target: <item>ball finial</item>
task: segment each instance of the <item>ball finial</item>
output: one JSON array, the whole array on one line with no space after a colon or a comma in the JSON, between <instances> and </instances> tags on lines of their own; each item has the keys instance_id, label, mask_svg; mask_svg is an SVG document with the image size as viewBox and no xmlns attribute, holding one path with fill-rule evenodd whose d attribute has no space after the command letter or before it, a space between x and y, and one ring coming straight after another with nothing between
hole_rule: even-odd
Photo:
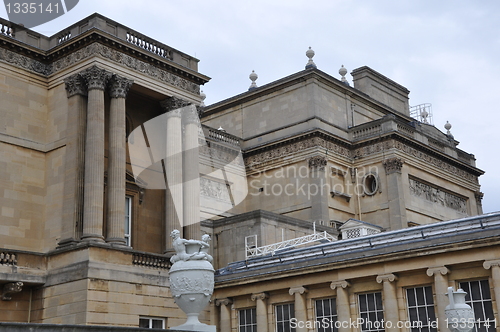
<instances>
[{"instance_id":1,"label":"ball finial","mask_svg":"<svg viewBox=\"0 0 500 332\"><path fill-rule=\"evenodd\" d=\"M349 85L349 84L346 78L345 77L346 73L347 75L347 69L342 65L340 69L339 68L339 73L341 76L341 80L344 84Z\"/></svg>"},{"instance_id":2,"label":"ball finial","mask_svg":"<svg viewBox=\"0 0 500 332\"><path fill-rule=\"evenodd\" d=\"M249 91L254 89L257 88L256 82L255 82L258 78L258 76L253 69L252 72L249 76L249 77L252 82L248 90L249 90Z\"/></svg>"},{"instance_id":3,"label":"ball finial","mask_svg":"<svg viewBox=\"0 0 500 332\"><path fill-rule=\"evenodd\" d=\"M306 52L306 56L309 58L308 62L305 67L305 69L309 69L311 68L316 69L317 67L313 60L311 59L313 58L315 54L314 50L310 47L309 48Z\"/></svg>"},{"instance_id":4,"label":"ball finial","mask_svg":"<svg viewBox=\"0 0 500 332\"><path fill-rule=\"evenodd\" d=\"M452 125L447 121L445 125L444 126L444 127L447 131L447 135L448 137L453 139L453 136L450 130L452 127Z\"/></svg>"},{"instance_id":5,"label":"ball finial","mask_svg":"<svg viewBox=\"0 0 500 332\"><path fill-rule=\"evenodd\" d=\"M204 100L206 99L206 95L203 91L202 89L200 92L200 95L201 101L199 106L201 107L205 107Z\"/></svg>"}]
</instances>

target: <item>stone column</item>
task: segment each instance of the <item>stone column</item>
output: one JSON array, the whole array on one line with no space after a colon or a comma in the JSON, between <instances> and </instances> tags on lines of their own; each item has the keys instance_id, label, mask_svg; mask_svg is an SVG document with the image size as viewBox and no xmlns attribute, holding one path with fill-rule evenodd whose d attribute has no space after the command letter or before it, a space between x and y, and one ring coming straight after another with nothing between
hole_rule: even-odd
<instances>
[{"instance_id":1,"label":"stone column","mask_svg":"<svg viewBox=\"0 0 500 332\"><path fill-rule=\"evenodd\" d=\"M338 329L339 332L351 332L350 324L349 323L351 318L350 313L350 308L348 287L350 287L350 283L345 280L338 280L332 282L330 286L332 290L336 290L337 294L336 298L337 320L342 323ZM344 325L342 325L343 322L348 322Z\"/></svg>"},{"instance_id":2,"label":"stone column","mask_svg":"<svg viewBox=\"0 0 500 332\"><path fill-rule=\"evenodd\" d=\"M175 229L182 231L183 222L183 160L182 156L183 152L182 145L182 107L186 106L188 102L175 97L170 97L159 103L166 112L166 137L165 168L167 180L165 203L166 205L165 225L166 235L165 251L172 251L172 239L170 236L170 232Z\"/></svg>"},{"instance_id":3,"label":"stone column","mask_svg":"<svg viewBox=\"0 0 500 332\"><path fill-rule=\"evenodd\" d=\"M396 327L399 320L399 314L395 281L397 280L397 276L393 274L386 274L382 275L378 275L375 280L379 283L383 283L384 312L384 318L386 322L391 322L392 324L390 327L386 325L386 331L399 331L400 329Z\"/></svg>"},{"instance_id":4,"label":"stone column","mask_svg":"<svg viewBox=\"0 0 500 332\"><path fill-rule=\"evenodd\" d=\"M305 294L307 293L307 289L302 286L297 287L293 287L289 289L289 295L295 295L295 317L298 322L304 322L305 325L307 321L307 311L306 298ZM296 330L298 332L307 332L308 329L305 326L301 327L303 328L297 327Z\"/></svg>"},{"instance_id":5,"label":"stone column","mask_svg":"<svg viewBox=\"0 0 500 332\"><path fill-rule=\"evenodd\" d=\"M382 161L386 171L389 215L389 221L391 230L406 228L407 226L406 210L401 170L404 162L399 158L392 158Z\"/></svg>"},{"instance_id":6,"label":"stone column","mask_svg":"<svg viewBox=\"0 0 500 332\"><path fill-rule=\"evenodd\" d=\"M484 195L485 194L479 191L477 191L474 193L476 202L476 207L477 215L479 215L483 214L482 204L482 200Z\"/></svg>"},{"instance_id":7,"label":"stone column","mask_svg":"<svg viewBox=\"0 0 500 332\"><path fill-rule=\"evenodd\" d=\"M448 279L447 275L450 271L444 266L438 266L436 267L431 267L427 269L427 275L431 277L434 276L434 287L435 289L437 309L438 327L440 331L447 331L448 328L446 322L445 309L449 302L447 297Z\"/></svg>"},{"instance_id":8,"label":"stone column","mask_svg":"<svg viewBox=\"0 0 500 332\"><path fill-rule=\"evenodd\" d=\"M220 308L220 332L231 332L231 306L232 302L229 298L226 298L222 299L217 299L216 301L216 305L221 307Z\"/></svg>"},{"instance_id":9,"label":"stone column","mask_svg":"<svg viewBox=\"0 0 500 332\"><path fill-rule=\"evenodd\" d=\"M199 126L200 124L195 105L191 105L183 108L182 113L184 128L183 143L184 141L183 152L184 157L183 162L183 196L184 238L189 239L201 239L200 218L200 190L199 167Z\"/></svg>"},{"instance_id":10,"label":"stone column","mask_svg":"<svg viewBox=\"0 0 500 332\"><path fill-rule=\"evenodd\" d=\"M311 221L317 221L321 220L328 224L330 219L328 201L330 195L329 191L330 187L325 174L325 169L327 165L327 159L323 156L314 156L308 160L308 164L310 171L310 180L311 188L310 186L311 204Z\"/></svg>"},{"instance_id":11,"label":"stone column","mask_svg":"<svg viewBox=\"0 0 500 332\"><path fill-rule=\"evenodd\" d=\"M486 269L491 269L491 277L493 282L493 286L494 290L497 309L497 312L500 313L500 260L488 260L483 263L483 267Z\"/></svg>"},{"instance_id":12,"label":"stone column","mask_svg":"<svg viewBox=\"0 0 500 332\"><path fill-rule=\"evenodd\" d=\"M268 331L267 308L266 299L269 297L267 293L263 292L262 293L258 293L254 294L251 295L251 300L256 302L257 329L257 331L262 332L260 331L264 332Z\"/></svg>"},{"instance_id":13,"label":"stone column","mask_svg":"<svg viewBox=\"0 0 500 332\"><path fill-rule=\"evenodd\" d=\"M94 241L103 242L103 215L104 179L104 91L110 76L110 73L96 66L92 66L81 73L87 84L88 91L87 126L86 131L85 154L84 206L83 217L83 230L82 239L88 241Z\"/></svg>"},{"instance_id":14,"label":"stone column","mask_svg":"<svg viewBox=\"0 0 500 332\"><path fill-rule=\"evenodd\" d=\"M110 95L111 99L110 104L109 131L109 149L107 203L107 235L106 242L115 245L126 245L126 241L124 237L125 204L126 166L126 118L125 99L129 89L133 82L132 81L114 74L110 81Z\"/></svg>"},{"instance_id":15,"label":"stone column","mask_svg":"<svg viewBox=\"0 0 500 332\"><path fill-rule=\"evenodd\" d=\"M86 98L87 94L87 88L84 81L78 73L69 77L64 80L68 99L68 111L66 131L65 166L65 175L63 197L63 209L62 232L61 240L59 243L59 247L75 244L80 240L83 214L84 162L86 115L87 102Z\"/></svg>"}]
</instances>

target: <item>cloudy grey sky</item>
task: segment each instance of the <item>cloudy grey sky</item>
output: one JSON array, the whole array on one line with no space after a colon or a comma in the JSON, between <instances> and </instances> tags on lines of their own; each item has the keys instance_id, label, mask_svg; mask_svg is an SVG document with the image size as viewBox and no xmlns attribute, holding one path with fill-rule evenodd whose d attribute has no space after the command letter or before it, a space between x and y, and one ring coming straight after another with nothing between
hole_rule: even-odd
<instances>
[{"instance_id":1,"label":"cloudy grey sky","mask_svg":"<svg viewBox=\"0 0 500 332\"><path fill-rule=\"evenodd\" d=\"M160 0L80 0L79 4L65 15L33 29L43 34L51 35L95 12L102 14L146 35L200 59L199 70L213 79L202 88L207 95L206 104L211 104L247 90L250 83L248 76L254 69L259 76L258 85L262 85L302 70L307 62L305 52L310 45L316 53L314 60L318 68L338 78L338 70L342 64L350 71L365 65L370 67L410 89L410 105L432 103L434 123L441 131L447 120L453 125L451 131L463 150L475 154L478 167L487 173L479 179L485 196L483 203L484 212L500 211L500 175L496 168L499 164L500 120L500 0L465 1L452 0L355 0L265 0L240 1L234 0L198 0L182 1ZM0 16L7 18L5 8L1 7Z\"/></svg>"}]
</instances>

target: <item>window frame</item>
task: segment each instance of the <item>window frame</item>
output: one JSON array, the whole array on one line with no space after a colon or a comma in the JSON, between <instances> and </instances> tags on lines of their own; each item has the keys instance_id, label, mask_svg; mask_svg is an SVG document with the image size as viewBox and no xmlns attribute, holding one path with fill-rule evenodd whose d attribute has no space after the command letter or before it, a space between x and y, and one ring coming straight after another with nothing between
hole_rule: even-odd
<instances>
[{"instance_id":1,"label":"window frame","mask_svg":"<svg viewBox=\"0 0 500 332\"><path fill-rule=\"evenodd\" d=\"M406 308L408 321L412 323L410 330L412 332L437 332L437 326L435 326L436 318L436 303L434 303L434 291L432 285L417 285L419 286L406 287L404 294L406 298ZM419 288L423 289L424 300L424 304L418 303L417 290ZM421 322L421 326L419 323L414 324L411 318L410 310L415 308L418 320L414 322ZM427 317L427 321L425 322L420 320L420 312L419 308L423 308ZM415 303L414 305L410 305L409 290L413 290ZM430 288L430 299L433 303L428 303L428 297L426 291L427 286ZM429 308L432 308L432 315L430 315Z\"/></svg>"},{"instance_id":2,"label":"window frame","mask_svg":"<svg viewBox=\"0 0 500 332\"><path fill-rule=\"evenodd\" d=\"M336 332L339 330L334 326L338 319L337 304L337 297L329 297L327 298L322 298L314 299L314 307L315 321L317 325L317 332ZM322 316L318 316L318 301L324 301L329 299L330 303L330 308L334 310L335 314L333 315L331 309L329 315L324 315L324 311ZM323 327L322 323L324 318L328 318L328 327ZM332 316L334 318L332 321ZM333 301L333 306L332 304ZM324 309L324 304L323 307Z\"/></svg>"},{"instance_id":3,"label":"window frame","mask_svg":"<svg viewBox=\"0 0 500 332\"><path fill-rule=\"evenodd\" d=\"M385 317L383 301L383 296L382 291L373 291L375 292L357 293L358 310L359 316L361 319L364 313L369 317L371 313L375 313L377 320L374 322L378 322L384 327L381 322L384 321ZM374 302L375 310L369 310L369 306L368 299L366 301L366 307L367 311L362 311L361 304L361 296L373 295L374 295ZM360 332L385 332L384 328L373 328L373 324L371 328L365 329L365 322L361 327ZM380 300L381 308L377 308L377 299L376 297L378 293L380 296Z\"/></svg>"},{"instance_id":4,"label":"window frame","mask_svg":"<svg viewBox=\"0 0 500 332\"><path fill-rule=\"evenodd\" d=\"M290 323L291 319L296 318L295 315L295 303L293 302L289 302L287 303L279 303L274 305L274 309L275 319L274 318L275 326L275 331L278 332L284 331L285 332L294 332L297 330L294 328L292 328ZM284 306L288 306L288 312L289 316L288 320L278 320L278 307L286 307ZM283 324L283 329L280 330L278 327L281 324ZM288 321L288 329L286 328L286 324ZM290 307L294 308L291 312Z\"/></svg>"},{"instance_id":5,"label":"window frame","mask_svg":"<svg viewBox=\"0 0 500 332\"><path fill-rule=\"evenodd\" d=\"M148 320L149 326L150 327L142 327L142 328L146 328L153 329L153 320L160 321L162 322L162 328L160 329L166 329L167 323L167 318L163 317L159 317L143 316L139 316L139 327L141 328L140 323L142 319L143 320ZM158 329L159 328L154 328L154 329Z\"/></svg>"},{"instance_id":6,"label":"window frame","mask_svg":"<svg viewBox=\"0 0 500 332\"><path fill-rule=\"evenodd\" d=\"M496 332L496 323L494 314L494 310L493 306L490 282L490 278L484 276L484 278L468 280L457 281L457 288L463 289L467 293L465 303L472 307L475 317L475 324L473 332ZM479 286L481 299L477 300L472 299L470 294L471 284L477 282ZM479 320L475 313L478 303L480 303L485 320ZM487 289L489 294L489 299L483 298L483 288L481 285L481 281L485 281L488 285ZM484 302L489 302L489 306L491 310L491 317L487 317L487 313L485 310ZM469 286L468 291L462 287L462 283L467 283ZM489 322L490 327L485 326L484 322Z\"/></svg>"},{"instance_id":7,"label":"window frame","mask_svg":"<svg viewBox=\"0 0 500 332\"><path fill-rule=\"evenodd\" d=\"M256 307L250 307L248 308L244 308L238 309L238 332L246 332L250 330L252 332L257 332L257 320ZM251 321L250 323L246 321L246 316L247 318L246 312L249 310L251 314ZM245 324L241 324L241 313L244 312L245 314Z\"/></svg>"}]
</instances>

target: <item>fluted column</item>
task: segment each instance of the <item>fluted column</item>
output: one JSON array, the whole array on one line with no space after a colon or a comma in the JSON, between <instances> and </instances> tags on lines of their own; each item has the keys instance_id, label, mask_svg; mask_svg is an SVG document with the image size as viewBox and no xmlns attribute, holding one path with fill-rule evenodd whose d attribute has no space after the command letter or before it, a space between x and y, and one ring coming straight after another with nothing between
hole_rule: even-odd
<instances>
[{"instance_id":1,"label":"fluted column","mask_svg":"<svg viewBox=\"0 0 500 332\"><path fill-rule=\"evenodd\" d=\"M397 326L399 319L399 314L395 281L397 280L397 276L393 274L386 274L382 275L378 275L375 280L379 283L383 283L384 312L384 316L386 323L386 331L393 331L395 332L400 330Z\"/></svg>"},{"instance_id":2,"label":"fluted column","mask_svg":"<svg viewBox=\"0 0 500 332\"><path fill-rule=\"evenodd\" d=\"M85 138L87 97L87 88L85 83L78 73L69 77L64 80L68 99L68 110L66 132L65 165L65 176L63 194L63 209L62 232L61 240L59 246L71 245L77 243L80 239L83 214L84 162Z\"/></svg>"},{"instance_id":3,"label":"fluted column","mask_svg":"<svg viewBox=\"0 0 500 332\"><path fill-rule=\"evenodd\" d=\"M491 276L493 284L493 287L495 295L497 310L498 313L500 313L500 260L488 260L483 263L483 267L486 269L491 269Z\"/></svg>"},{"instance_id":4,"label":"fluted column","mask_svg":"<svg viewBox=\"0 0 500 332\"><path fill-rule=\"evenodd\" d=\"M448 279L447 275L450 271L445 266L429 267L426 272L429 277L434 276L434 287L436 295L437 309L438 327L440 331L447 331L448 328L446 322L445 309L449 302L447 297Z\"/></svg>"},{"instance_id":5,"label":"fluted column","mask_svg":"<svg viewBox=\"0 0 500 332\"><path fill-rule=\"evenodd\" d=\"M170 236L170 232L175 229L182 230L183 222L183 159L182 154L183 150L182 145L182 107L187 106L187 102L175 97L170 97L159 103L166 112L166 117L167 121L166 126L166 158L165 163L167 182L166 195L165 224L166 236L165 251L169 251L173 250L172 239Z\"/></svg>"},{"instance_id":6,"label":"fluted column","mask_svg":"<svg viewBox=\"0 0 500 332\"><path fill-rule=\"evenodd\" d=\"M88 241L94 241L103 242L103 215L104 181L104 91L110 76L110 73L93 65L81 74L87 84L88 92L87 122L85 148L85 170L84 193L83 230L82 239Z\"/></svg>"},{"instance_id":7,"label":"fluted column","mask_svg":"<svg viewBox=\"0 0 500 332\"><path fill-rule=\"evenodd\" d=\"M110 95L111 99L110 104L109 131L109 148L107 204L107 235L106 242L116 245L126 245L124 234L125 207L126 161L126 116L125 99L129 89L133 82L125 78L115 75L110 79Z\"/></svg>"},{"instance_id":8,"label":"fluted column","mask_svg":"<svg viewBox=\"0 0 500 332\"><path fill-rule=\"evenodd\" d=\"M307 320L307 311L306 298L305 294L307 293L307 289L302 286L297 287L293 287L289 289L289 295L295 295L295 317L297 320L297 322L302 322L304 323L299 325L303 327L297 327L296 330L298 332L307 332L308 329L305 327Z\"/></svg>"},{"instance_id":9,"label":"fluted column","mask_svg":"<svg viewBox=\"0 0 500 332\"><path fill-rule=\"evenodd\" d=\"M184 158L183 163L184 167L183 176L184 180L183 187L183 201L184 233L184 238L191 239L198 239L201 237L200 220L200 190L199 167L199 127L200 123L195 105L190 105L183 108L182 112L184 127L184 145L183 149L184 153Z\"/></svg>"},{"instance_id":10,"label":"fluted column","mask_svg":"<svg viewBox=\"0 0 500 332\"><path fill-rule=\"evenodd\" d=\"M267 309L267 305L266 301L269 296L267 293L263 292L262 293L258 293L254 294L251 295L251 300L256 302L257 330L257 331L262 332L260 331L264 332L268 331Z\"/></svg>"},{"instance_id":11,"label":"fluted column","mask_svg":"<svg viewBox=\"0 0 500 332\"><path fill-rule=\"evenodd\" d=\"M226 298L222 299L217 299L216 301L216 305L221 307L220 308L220 332L231 332L231 306L232 302L229 298Z\"/></svg>"},{"instance_id":12,"label":"fluted column","mask_svg":"<svg viewBox=\"0 0 500 332\"><path fill-rule=\"evenodd\" d=\"M350 283L345 280L338 280L332 282L330 286L332 290L336 290L337 294L336 301L337 319L340 323L339 329L338 327L339 332L351 332L350 324L348 324L351 318L350 313L350 307L349 298L348 287L350 287ZM347 323L341 324L346 321Z\"/></svg>"}]
</instances>

